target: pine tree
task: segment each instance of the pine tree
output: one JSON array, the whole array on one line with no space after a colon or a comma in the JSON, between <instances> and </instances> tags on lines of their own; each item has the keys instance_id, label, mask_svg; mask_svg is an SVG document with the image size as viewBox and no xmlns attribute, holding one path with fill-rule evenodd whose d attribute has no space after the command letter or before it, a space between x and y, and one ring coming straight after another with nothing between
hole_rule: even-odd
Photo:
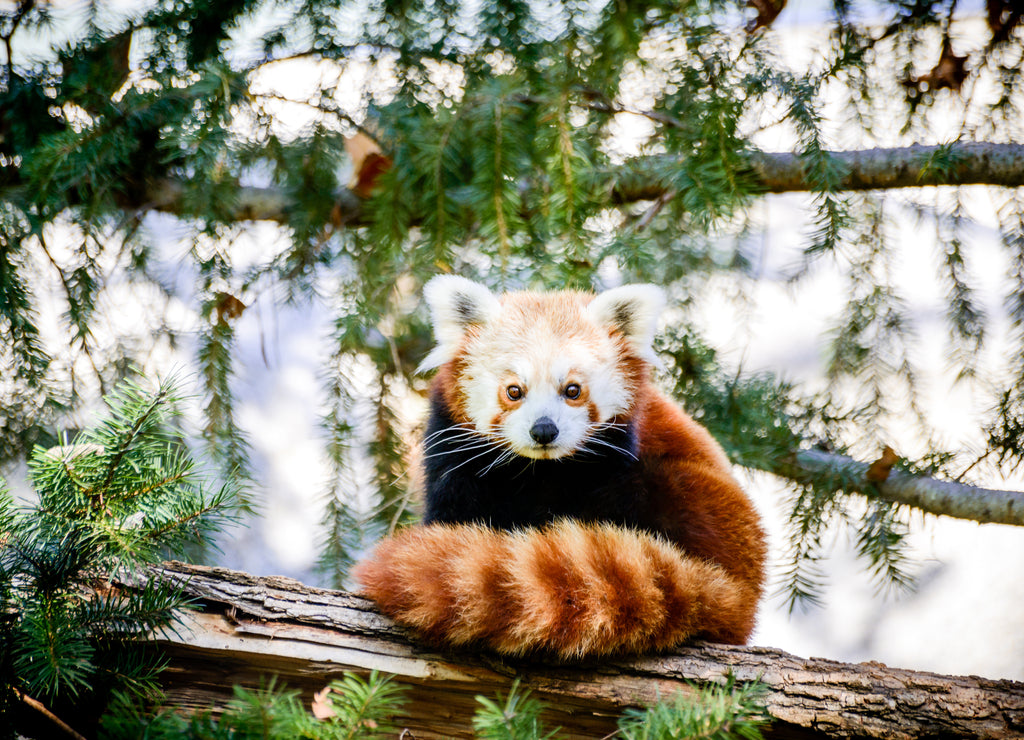
<instances>
[{"instance_id":1,"label":"pine tree","mask_svg":"<svg viewBox=\"0 0 1024 740\"><path fill-rule=\"evenodd\" d=\"M339 583L354 552L381 533L413 518L404 486L404 442L393 421L405 399L425 389L413 370L430 342L417 289L432 273L455 270L496 287L599 287L612 275L668 285L675 304L663 345L667 382L723 443L736 463L782 476L792 485L789 590L794 599L816 598L825 530L845 522L882 582L905 583L903 539L912 510L1024 525L1021 493L989 491L976 483L1022 463L1024 427L1024 150L1021 146L1022 14L1013 2L994 0L976 17L954 0L829 4L812 62L789 61L786 2L482 3L312 0L290 2L161 0L126 11L96 1L73 11L31 0L0 9L0 368L0 460L18 459L36 442L50 446L65 415L113 386L133 360L176 341L183 328L162 307L185 301L199 317L197 364L205 392L206 438L228 473L252 474L234 403L235 329L244 311L284 301L334 312L333 350L324 373L328 451L338 475L327 508L325 564ZM762 279L755 214L771 193L803 191L810 222L799 265L782 276L798 293L814 271L834 269L843 281L847 305L826 334L828 387L811 394L773 374L750 374L702 335L699 309L723 289L749 299ZM934 281L946 296L947 354L959 379L987 400L969 445L944 445L919 397L918 325L899 286L894 213L910 208L939 235ZM1009 274L1003 297L1009 330L979 295L968 184L984 186L994 201ZM195 285L183 286L161 274L151 227L154 212L167 214L192 242L185 259ZM110 320L122 307L126 283L145 291L144 330L122 337ZM318 69L318 83L287 101L266 80L288 64ZM900 419L915 419L928 446L878 458ZM60 295L62 342L50 341L40 327L48 285ZM252 262L245 240L272 232L280 247ZM295 132L281 122L289 105L311 113L309 125ZM1010 359L997 368L978 361L1006 343ZM640 145L622 143L626 126ZM373 462L368 481L358 461Z\"/></svg>"},{"instance_id":2,"label":"pine tree","mask_svg":"<svg viewBox=\"0 0 1024 740\"><path fill-rule=\"evenodd\" d=\"M0 701L5 718L3 736L53 736L69 723L72 731L93 734L100 715L109 704L151 699L159 694L155 680L164 659L145 648L139 638L161 629L174 629L176 612L188 603L180 590L147 574L146 567L170 556L182 557L233 516L236 494L230 486L210 491L187 453L182 437L169 423L179 400L172 384L163 384L152 393L125 381L110 392L108 417L67 445L35 449L29 467L37 501L19 506L0 481ZM110 585L118 577L137 581L137 588L123 589Z\"/></svg>"}]
</instances>

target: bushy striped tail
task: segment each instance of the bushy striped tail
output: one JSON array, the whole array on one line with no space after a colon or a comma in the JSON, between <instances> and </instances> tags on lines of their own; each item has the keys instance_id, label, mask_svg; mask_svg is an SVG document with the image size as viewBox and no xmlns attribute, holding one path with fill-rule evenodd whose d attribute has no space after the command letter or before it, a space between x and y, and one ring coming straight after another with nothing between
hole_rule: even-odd
<instances>
[{"instance_id":1,"label":"bushy striped tail","mask_svg":"<svg viewBox=\"0 0 1024 740\"><path fill-rule=\"evenodd\" d=\"M483 645L505 654L545 652L566 658L664 649L696 637L722 642L745 643L758 598L716 565L684 555L678 548L655 536L612 525L584 525L568 519L545 528L508 532L475 525L434 525L413 527L381 542L371 557L357 566L356 577L363 585L363 593L377 602L386 614L437 642L452 645Z\"/></svg>"}]
</instances>

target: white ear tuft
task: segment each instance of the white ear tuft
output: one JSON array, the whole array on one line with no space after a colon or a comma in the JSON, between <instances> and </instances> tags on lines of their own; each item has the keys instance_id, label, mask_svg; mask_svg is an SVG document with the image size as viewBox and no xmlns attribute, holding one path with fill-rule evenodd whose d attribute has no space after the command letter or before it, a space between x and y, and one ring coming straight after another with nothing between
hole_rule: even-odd
<instances>
[{"instance_id":1,"label":"white ear tuft","mask_svg":"<svg viewBox=\"0 0 1024 740\"><path fill-rule=\"evenodd\" d=\"M453 275L440 275L431 279L424 287L424 296L429 308L437 345L420 364L417 371L422 372L438 367L453 358L466 331L470 326L487 324L500 310L500 304L497 298L484 286L462 277Z\"/></svg>"},{"instance_id":2,"label":"white ear tuft","mask_svg":"<svg viewBox=\"0 0 1024 740\"><path fill-rule=\"evenodd\" d=\"M652 346L658 320L666 302L665 292L659 287L651 284L630 284L609 290L599 294L588 304L587 310L592 319L598 324L621 333L638 356L657 365L658 361Z\"/></svg>"}]
</instances>

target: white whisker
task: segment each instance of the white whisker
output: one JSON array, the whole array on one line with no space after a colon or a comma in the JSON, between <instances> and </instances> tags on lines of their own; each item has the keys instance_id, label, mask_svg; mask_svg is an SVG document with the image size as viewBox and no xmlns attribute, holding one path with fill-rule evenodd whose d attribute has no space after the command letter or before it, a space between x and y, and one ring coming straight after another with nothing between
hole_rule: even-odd
<instances>
[{"instance_id":1,"label":"white whisker","mask_svg":"<svg viewBox=\"0 0 1024 740\"><path fill-rule=\"evenodd\" d=\"M487 437L474 433L472 434L463 433L441 438L428 445L424 445L424 450L429 450L439 445L467 441L491 441Z\"/></svg>"},{"instance_id":2,"label":"white whisker","mask_svg":"<svg viewBox=\"0 0 1024 740\"><path fill-rule=\"evenodd\" d=\"M421 443L425 452L439 445L467 441L473 442L480 441L488 441L492 443L501 443L501 437L492 433L482 432L469 424L448 426L429 435Z\"/></svg>"},{"instance_id":3,"label":"white whisker","mask_svg":"<svg viewBox=\"0 0 1024 740\"><path fill-rule=\"evenodd\" d=\"M472 457L445 471L443 475L448 475L456 470L469 463L487 454L493 450L493 446L489 446L489 449Z\"/></svg>"},{"instance_id":4,"label":"white whisker","mask_svg":"<svg viewBox=\"0 0 1024 740\"><path fill-rule=\"evenodd\" d=\"M476 429L472 427L453 426L453 425L436 431L424 438L423 442L428 442L438 437L449 434L471 434L478 433Z\"/></svg>"},{"instance_id":5,"label":"white whisker","mask_svg":"<svg viewBox=\"0 0 1024 740\"><path fill-rule=\"evenodd\" d=\"M432 433L424 438L422 442L426 442L438 436L450 431L464 431L475 432L476 430L473 424L469 423L461 423L457 424L453 424L442 428Z\"/></svg>"},{"instance_id":6,"label":"white whisker","mask_svg":"<svg viewBox=\"0 0 1024 740\"><path fill-rule=\"evenodd\" d=\"M627 455L636 461L640 458L629 449L607 442L607 441L591 437L585 440L581 450L595 454L600 454L600 452L588 448L587 445L593 443Z\"/></svg>"},{"instance_id":7,"label":"white whisker","mask_svg":"<svg viewBox=\"0 0 1024 740\"><path fill-rule=\"evenodd\" d=\"M478 476L486 475L491 469L497 466L505 464L516 457L516 453L512 450L506 449L486 468L481 471Z\"/></svg>"},{"instance_id":8,"label":"white whisker","mask_svg":"<svg viewBox=\"0 0 1024 740\"><path fill-rule=\"evenodd\" d=\"M492 441L482 441L477 444L464 445L451 450L447 450L424 455L422 459L428 459L440 456L473 451L484 448L495 448L496 446Z\"/></svg>"},{"instance_id":9,"label":"white whisker","mask_svg":"<svg viewBox=\"0 0 1024 740\"><path fill-rule=\"evenodd\" d=\"M629 425L625 423L607 422L598 422L590 425L590 430L599 430L616 428L626 429Z\"/></svg>"}]
</instances>

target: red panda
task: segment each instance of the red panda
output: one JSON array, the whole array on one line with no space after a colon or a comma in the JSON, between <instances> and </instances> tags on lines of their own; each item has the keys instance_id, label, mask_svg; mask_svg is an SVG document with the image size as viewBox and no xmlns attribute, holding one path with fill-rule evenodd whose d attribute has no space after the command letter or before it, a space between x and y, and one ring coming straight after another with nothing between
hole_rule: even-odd
<instances>
[{"instance_id":1,"label":"red panda","mask_svg":"<svg viewBox=\"0 0 1024 740\"><path fill-rule=\"evenodd\" d=\"M765 537L756 510L732 476L726 456L710 434L651 384L652 338L665 297L652 285L627 285L595 295L583 292L514 292L498 297L479 284L457 276L439 276L424 288L438 343L420 369L439 369L431 387L431 413L422 448L426 483L424 522L383 540L355 572L364 592L387 614L443 645L482 645L506 654L543 653L569 658L667 648L694 637L740 645L750 637L763 588L766 552Z\"/></svg>"}]
</instances>

